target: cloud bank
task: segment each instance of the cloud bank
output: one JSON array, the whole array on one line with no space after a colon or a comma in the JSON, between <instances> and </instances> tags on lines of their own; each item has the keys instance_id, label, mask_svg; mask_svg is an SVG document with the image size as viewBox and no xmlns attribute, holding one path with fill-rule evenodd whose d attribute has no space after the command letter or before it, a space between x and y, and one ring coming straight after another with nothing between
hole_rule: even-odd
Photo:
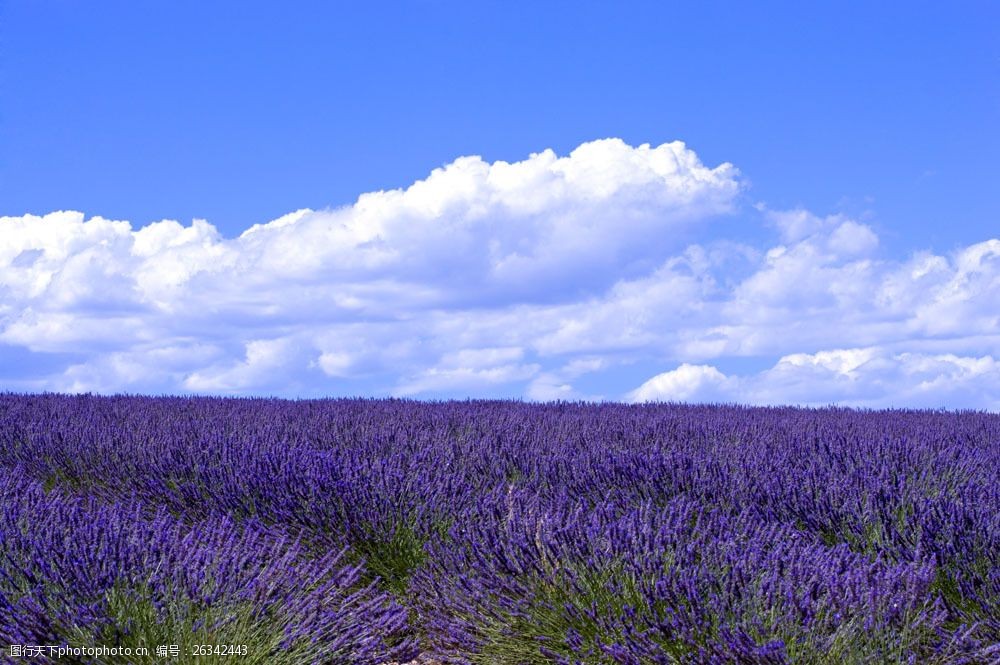
<instances>
[{"instance_id":1,"label":"cloud bank","mask_svg":"<svg viewBox=\"0 0 1000 665\"><path fill-rule=\"evenodd\" d=\"M463 156L407 188L363 194L351 205L329 210L300 210L227 239L205 220L186 225L167 220L143 226L70 212L0 218L0 387L16 390L167 392L288 395L519 396L529 399L609 399L1000 408L1000 240L990 239L943 255L929 251L895 259L884 256L875 230L856 219L746 205L742 175L729 163L709 168L681 142L633 147L610 138L583 144L563 158L546 149L514 164ZM759 243L732 242L721 229L736 221L757 227Z\"/></svg>"}]
</instances>

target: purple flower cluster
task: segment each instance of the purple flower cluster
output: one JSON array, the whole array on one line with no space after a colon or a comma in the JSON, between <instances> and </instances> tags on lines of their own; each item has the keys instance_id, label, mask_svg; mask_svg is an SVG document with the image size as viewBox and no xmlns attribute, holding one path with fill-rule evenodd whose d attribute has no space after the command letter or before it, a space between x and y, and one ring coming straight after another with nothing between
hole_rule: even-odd
<instances>
[{"instance_id":1,"label":"purple flower cluster","mask_svg":"<svg viewBox=\"0 0 1000 665\"><path fill-rule=\"evenodd\" d=\"M293 401L245 399L0 395L0 639L16 643L131 639L141 630L134 606L191 631L224 635L250 624L275 661L369 663L406 659L421 651L454 663L1000 662L1000 416L982 413L776 409L721 406L530 404L511 402L420 403L394 400Z\"/></svg>"}]
</instances>

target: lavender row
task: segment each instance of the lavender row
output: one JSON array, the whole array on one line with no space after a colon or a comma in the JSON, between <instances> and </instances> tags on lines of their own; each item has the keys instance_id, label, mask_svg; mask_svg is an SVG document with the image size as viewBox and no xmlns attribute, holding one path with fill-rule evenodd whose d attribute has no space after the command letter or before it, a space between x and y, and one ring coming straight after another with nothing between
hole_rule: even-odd
<instances>
[{"instance_id":1,"label":"lavender row","mask_svg":"<svg viewBox=\"0 0 1000 665\"><path fill-rule=\"evenodd\" d=\"M360 567L345 564L342 551L317 556L305 551L299 542L278 531L249 522L238 524L226 516L211 517L188 526L161 509L150 515L142 506L103 503L54 491L45 493L38 482L24 479L16 467L0 472L0 641L7 644L52 645L87 648L103 644L135 647L173 644L186 654L196 644L244 645L248 653L240 662L277 663L375 663L416 654L412 638L407 637L407 611L371 584L362 584Z\"/></svg>"},{"instance_id":2,"label":"lavender row","mask_svg":"<svg viewBox=\"0 0 1000 665\"><path fill-rule=\"evenodd\" d=\"M970 624L959 625L936 589L939 571L932 555L901 562L854 552L846 543L828 547L822 540L790 526L762 523L752 510L733 515L678 498L661 507L646 503L627 509L612 503L590 506L567 500L554 509L511 487L507 492L484 498L475 511L430 545L429 563L414 576L411 591L436 653L455 663L534 662L531 655L540 653L559 663L665 663L908 662L935 663L992 662L1000 653L994 641Z\"/></svg>"}]
</instances>

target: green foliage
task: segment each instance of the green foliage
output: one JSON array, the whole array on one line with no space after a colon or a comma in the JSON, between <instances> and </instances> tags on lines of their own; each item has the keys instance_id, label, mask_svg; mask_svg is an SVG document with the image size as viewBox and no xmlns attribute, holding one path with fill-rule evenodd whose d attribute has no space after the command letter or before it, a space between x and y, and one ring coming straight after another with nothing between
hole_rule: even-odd
<instances>
[{"instance_id":1,"label":"green foliage","mask_svg":"<svg viewBox=\"0 0 1000 665\"><path fill-rule=\"evenodd\" d=\"M91 647L97 644L114 645L133 648L143 646L149 651L149 657L133 656L129 663L159 663L164 661L156 656L156 646L161 645L178 645L181 657L173 662L186 662L195 660L191 655L199 645L246 645L246 656L222 655L202 655L196 659L200 663L234 663L295 665L315 662L322 654L321 647L306 640L286 643L286 624L281 616L274 613L263 613L248 603L230 603L207 606L188 599L182 593L168 593L158 604L156 595L148 589L119 585L108 592L104 600L112 624L95 633L75 626L67 630L66 640L69 647Z\"/></svg>"},{"instance_id":2,"label":"green foliage","mask_svg":"<svg viewBox=\"0 0 1000 665\"><path fill-rule=\"evenodd\" d=\"M633 611L636 618L648 618L658 610L646 604L638 581L623 563L615 561L597 570L580 567L564 568L554 563L546 575L532 575L526 582L532 591L530 604L515 613L506 613L485 628L485 643L480 652L469 657L476 664L515 663L539 664L552 662L551 658L542 654L541 647L552 653L574 659L573 651L566 643L567 636L574 633L583 645L583 650L591 653L588 663L612 663L616 662L601 651L601 644L614 642L623 638L622 627L627 623L618 621L599 622L601 618L624 617ZM685 647L679 643L666 645L680 659L686 652ZM616 627L614 631L608 632L611 625Z\"/></svg>"},{"instance_id":3,"label":"green foliage","mask_svg":"<svg viewBox=\"0 0 1000 665\"><path fill-rule=\"evenodd\" d=\"M405 525L395 527L392 533L381 537L375 535L352 543L352 549L356 557L364 561L365 568L369 576L378 578L383 587L400 597L405 595L412 573L427 560L424 548L425 539L420 537L412 526Z\"/></svg>"}]
</instances>

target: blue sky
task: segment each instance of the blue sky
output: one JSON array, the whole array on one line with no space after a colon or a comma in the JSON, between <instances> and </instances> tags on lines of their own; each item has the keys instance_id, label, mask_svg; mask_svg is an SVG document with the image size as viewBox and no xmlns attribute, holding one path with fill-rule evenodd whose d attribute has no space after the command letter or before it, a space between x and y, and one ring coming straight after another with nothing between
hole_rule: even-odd
<instances>
[{"instance_id":1,"label":"blue sky","mask_svg":"<svg viewBox=\"0 0 1000 665\"><path fill-rule=\"evenodd\" d=\"M1000 200L993 192L1000 173L1000 7L995 3L909 4L904 13L888 3L685 3L341 3L7 2L0 5L0 301L0 389L226 393L708 400L998 408L1000 391L998 227Z\"/></svg>"}]
</instances>

